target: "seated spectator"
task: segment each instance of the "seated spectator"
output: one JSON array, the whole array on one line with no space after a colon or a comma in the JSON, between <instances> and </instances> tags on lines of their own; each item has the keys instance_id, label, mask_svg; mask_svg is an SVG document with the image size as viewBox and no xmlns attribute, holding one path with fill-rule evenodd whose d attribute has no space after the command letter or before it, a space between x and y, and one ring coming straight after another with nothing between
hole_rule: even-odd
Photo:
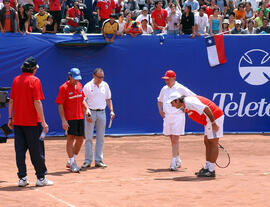
<instances>
[{"instance_id":1,"label":"seated spectator","mask_svg":"<svg viewBox=\"0 0 270 207\"><path fill-rule=\"evenodd\" d=\"M137 0L139 8L139 10L143 10L143 9L145 5L145 0Z\"/></svg>"},{"instance_id":2,"label":"seated spectator","mask_svg":"<svg viewBox=\"0 0 270 207\"><path fill-rule=\"evenodd\" d=\"M183 9L182 7L183 11L188 4L191 8L192 13L193 11L197 11L199 8L199 4L197 0L186 0L183 5Z\"/></svg>"},{"instance_id":3,"label":"seated spectator","mask_svg":"<svg viewBox=\"0 0 270 207\"><path fill-rule=\"evenodd\" d=\"M35 18L37 19L37 24L39 29L42 30L46 22L48 17L50 14L44 10L44 5L39 5L38 10L38 12L39 13L35 14Z\"/></svg>"},{"instance_id":4,"label":"seated spectator","mask_svg":"<svg viewBox=\"0 0 270 207\"><path fill-rule=\"evenodd\" d=\"M248 23L249 18L250 19L253 19L254 17L254 12L251 6L251 3L250 2L246 2L245 7L245 18Z\"/></svg>"},{"instance_id":5,"label":"seated spectator","mask_svg":"<svg viewBox=\"0 0 270 207\"><path fill-rule=\"evenodd\" d=\"M78 5L78 1L74 1L73 7L68 9L66 16L66 20L67 24L64 28L64 33L76 32L80 32L82 30L87 31L87 29L86 27L82 27L78 24L80 21L81 20L80 17L84 18L84 13L79 10Z\"/></svg>"},{"instance_id":6,"label":"seated spectator","mask_svg":"<svg viewBox=\"0 0 270 207\"><path fill-rule=\"evenodd\" d=\"M43 9L44 8L44 4L46 0L45 1L43 0L33 0L34 5L34 9L37 14L39 11L39 6L42 5L43 5Z\"/></svg>"},{"instance_id":7,"label":"seated spectator","mask_svg":"<svg viewBox=\"0 0 270 207\"><path fill-rule=\"evenodd\" d=\"M245 34L245 32L241 27L241 19L240 21L239 19L235 21L235 27L232 31L231 29L231 34Z\"/></svg>"},{"instance_id":8,"label":"seated spectator","mask_svg":"<svg viewBox=\"0 0 270 207\"><path fill-rule=\"evenodd\" d=\"M9 32L20 32L20 28L16 28L18 27L15 25L19 25L19 22L18 15L15 9L13 9L10 5L10 0L3 0L4 7L0 10L0 29L2 33Z\"/></svg>"},{"instance_id":9,"label":"seated spectator","mask_svg":"<svg viewBox=\"0 0 270 207\"><path fill-rule=\"evenodd\" d=\"M137 1L138 0L125 0L124 3L124 13L129 12L131 12L131 15L133 19L136 19L140 12L139 7Z\"/></svg>"},{"instance_id":10,"label":"seated spectator","mask_svg":"<svg viewBox=\"0 0 270 207\"><path fill-rule=\"evenodd\" d=\"M147 7L148 11L148 15L149 13L150 15L155 8L153 1L154 0L146 0L145 7Z\"/></svg>"},{"instance_id":11,"label":"seated spectator","mask_svg":"<svg viewBox=\"0 0 270 207\"><path fill-rule=\"evenodd\" d=\"M118 18L120 13L121 12L122 12L124 7L124 3L123 0L116 0L115 3L115 14Z\"/></svg>"},{"instance_id":12,"label":"seated spectator","mask_svg":"<svg viewBox=\"0 0 270 207\"><path fill-rule=\"evenodd\" d=\"M162 8L162 2L160 0L155 2L155 7L157 7L153 11L151 15L153 25L154 29L154 34L164 33L166 28L167 20L167 12L166 10Z\"/></svg>"},{"instance_id":13,"label":"seated spectator","mask_svg":"<svg viewBox=\"0 0 270 207\"><path fill-rule=\"evenodd\" d=\"M142 19L141 22L140 29L141 27L142 34L153 34L153 29L148 23L148 19L144 18L146 19Z\"/></svg>"},{"instance_id":14,"label":"seated spectator","mask_svg":"<svg viewBox=\"0 0 270 207\"><path fill-rule=\"evenodd\" d=\"M196 34L199 38L200 35L208 35L208 28L209 22L207 14L203 13L205 12L205 7L203 6L201 6L199 12L195 14L195 28Z\"/></svg>"},{"instance_id":15,"label":"seated spectator","mask_svg":"<svg viewBox=\"0 0 270 207\"><path fill-rule=\"evenodd\" d=\"M209 19L210 33L213 36L214 35L222 32L222 19L220 15L219 17L219 8L215 8L213 12L213 16L212 14Z\"/></svg>"},{"instance_id":16,"label":"seated spectator","mask_svg":"<svg viewBox=\"0 0 270 207\"><path fill-rule=\"evenodd\" d=\"M270 26L268 26L269 22L269 19L265 17L264 17L262 22L262 26L257 29L256 32L258 34L269 34L270 32Z\"/></svg>"},{"instance_id":17,"label":"seated spectator","mask_svg":"<svg viewBox=\"0 0 270 207\"><path fill-rule=\"evenodd\" d=\"M254 19L255 23L255 28L261 27L262 26L262 22L264 15L264 11L262 10L260 10L258 16Z\"/></svg>"},{"instance_id":18,"label":"seated spectator","mask_svg":"<svg viewBox=\"0 0 270 207\"><path fill-rule=\"evenodd\" d=\"M115 21L116 17L114 14L110 14L110 18L103 23L102 32L103 35L107 43L108 42L113 42L115 37L117 34L118 29L119 27L117 22Z\"/></svg>"},{"instance_id":19,"label":"seated spectator","mask_svg":"<svg viewBox=\"0 0 270 207\"><path fill-rule=\"evenodd\" d=\"M125 19L126 23L124 29L125 33L127 30L127 29L132 21L133 21L131 17L131 12L127 12L126 15L126 21Z\"/></svg>"},{"instance_id":20,"label":"seated spectator","mask_svg":"<svg viewBox=\"0 0 270 207\"><path fill-rule=\"evenodd\" d=\"M205 12L208 16L209 19L210 15L213 15L213 12L214 8L218 8L218 6L216 4L216 0L211 0L210 5L207 7L206 8Z\"/></svg>"},{"instance_id":21,"label":"seated spectator","mask_svg":"<svg viewBox=\"0 0 270 207\"><path fill-rule=\"evenodd\" d=\"M141 29L139 25L140 25L139 22L133 21L132 21L129 26L128 25L127 31L126 33L130 35L132 36L130 37L134 37L133 38L140 34L142 34L142 33Z\"/></svg>"},{"instance_id":22,"label":"seated spectator","mask_svg":"<svg viewBox=\"0 0 270 207\"><path fill-rule=\"evenodd\" d=\"M54 33L54 35L57 31L57 24L54 19L52 15L49 15L47 18L47 20L44 25L42 31L42 33Z\"/></svg>"},{"instance_id":23,"label":"seated spectator","mask_svg":"<svg viewBox=\"0 0 270 207\"><path fill-rule=\"evenodd\" d=\"M26 11L27 15L27 21L25 23L25 33L28 34L31 32L32 33L41 33L41 31L38 27L37 22L37 20L33 14L34 13L34 9L33 7L29 7L27 13Z\"/></svg>"},{"instance_id":24,"label":"seated spectator","mask_svg":"<svg viewBox=\"0 0 270 207\"><path fill-rule=\"evenodd\" d=\"M235 4L235 0L227 0L227 13L225 14L229 14L228 15L232 13L236 7Z\"/></svg>"},{"instance_id":25,"label":"seated spectator","mask_svg":"<svg viewBox=\"0 0 270 207\"><path fill-rule=\"evenodd\" d=\"M180 24L181 16L176 11L176 6L173 4L172 4L170 13L169 14L167 18L168 25L167 28L168 30L167 34L170 35L175 35L179 34L180 30Z\"/></svg>"},{"instance_id":26,"label":"seated spectator","mask_svg":"<svg viewBox=\"0 0 270 207\"><path fill-rule=\"evenodd\" d=\"M117 34L123 36L125 32L125 29L126 21L124 21L124 16L123 12L120 12L119 15L117 23L118 21L118 30Z\"/></svg>"},{"instance_id":27,"label":"seated spectator","mask_svg":"<svg viewBox=\"0 0 270 207\"><path fill-rule=\"evenodd\" d=\"M19 4L18 7L18 12L19 24L19 28L21 32L25 32L26 31L25 28L25 22L26 22L28 18L27 19L27 15L26 13L23 5L21 4Z\"/></svg>"},{"instance_id":28,"label":"seated spectator","mask_svg":"<svg viewBox=\"0 0 270 207\"><path fill-rule=\"evenodd\" d=\"M151 18L149 14L148 15L148 11L147 7L144 7L140 15L136 18L136 22L141 22L143 18L144 20L146 18L150 24L151 22Z\"/></svg>"},{"instance_id":29,"label":"seated spectator","mask_svg":"<svg viewBox=\"0 0 270 207\"><path fill-rule=\"evenodd\" d=\"M216 5L217 5L219 9L221 14L225 15L227 12L227 0L216 0Z\"/></svg>"},{"instance_id":30,"label":"seated spectator","mask_svg":"<svg viewBox=\"0 0 270 207\"><path fill-rule=\"evenodd\" d=\"M245 30L245 34L256 34L256 29L254 27L254 22L251 18L248 22L247 27Z\"/></svg>"},{"instance_id":31,"label":"seated spectator","mask_svg":"<svg viewBox=\"0 0 270 207\"><path fill-rule=\"evenodd\" d=\"M259 9L258 7L257 12L260 12L262 10L264 13L264 17L269 18L269 15L270 11L266 6L266 1L260 1L259 5Z\"/></svg>"},{"instance_id":32,"label":"seated spectator","mask_svg":"<svg viewBox=\"0 0 270 207\"><path fill-rule=\"evenodd\" d=\"M222 30L223 34L229 34L230 31L229 26L229 20L228 19L224 19L222 25Z\"/></svg>"},{"instance_id":33,"label":"seated spectator","mask_svg":"<svg viewBox=\"0 0 270 207\"><path fill-rule=\"evenodd\" d=\"M180 32L181 36L183 34L188 34L188 35L192 34L192 38L196 37L195 36L194 25L194 15L192 11L191 13L191 7L190 5L186 5L184 11L182 15L180 26Z\"/></svg>"},{"instance_id":34,"label":"seated spectator","mask_svg":"<svg viewBox=\"0 0 270 207\"><path fill-rule=\"evenodd\" d=\"M232 30L235 26L235 16L234 12L233 12L229 14L229 29Z\"/></svg>"},{"instance_id":35,"label":"seated spectator","mask_svg":"<svg viewBox=\"0 0 270 207\"><path fill-rule=\"evenodd\" d=\"M245 16L244 3L239 3L238 8L234 10L235 15L235 19L240 19L241 20L245 19Z\"/></svg>"},{"instance_id":36,"label":"seated spectator","mask_svg":"<svg viewBox=\"0 0 270 207\"><path fill-rule=\"evenodd\" d=\"M109 16L113 13L115 13L115 6L116 8L115 1L113 0L105 0L107 1L102 0L98 0L97 3L96 7L97 7L98 18L99 24L99 28L102 28L104 21L105 21L111 17Z\"/></svg>"}]
</instances>

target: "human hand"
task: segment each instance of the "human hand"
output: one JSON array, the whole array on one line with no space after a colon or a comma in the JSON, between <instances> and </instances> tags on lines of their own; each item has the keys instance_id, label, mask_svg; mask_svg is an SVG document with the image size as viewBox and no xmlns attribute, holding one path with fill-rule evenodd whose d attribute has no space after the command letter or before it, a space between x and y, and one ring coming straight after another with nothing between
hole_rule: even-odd
<instances>
[{"instance_id":1,"label":"human hand","mask_svg":"<svg viewBox=\"0 0 270 207\"><path fill-rule=\"evenodd\" d=\"M213 131L217 132L219 129L218 125L217 125L215 121L214 123L213 121L212 126Z\"/></svg>"},{"instance_id":2,"label":"human hand","mask_svg":"<svg viewBox=\"0 0 270 207\"><path fill-rule=\"evenodd\" d=\"M101 19L99 15L98 17L98 21L101 21Z\"/></svg>"},{"instance_id":3,"label":"human hand","mask_svg":"<svg viewBox=\"0 0 270 207\"><path fill-rule=\"evenodd\" d=\"M199 36L200 38L200 34L199 33L196 34L198 38Z\"/></svg>"},{"instance_id":4,"label":"human hand","mask_svg":"<svg viewBox=\"0 0 270 207\"><path fill-rule=\"evenodd\" d=\"M162 110L160 113L160 114L163 119L165 118L165 114Z\"/></svg>"},{"instance_id":5,"label":"human hand","mask_svg":"<svg viewBox=\"0 0 270 207\"><path fill-rule=\"evenodd\" d=\"M195 37L195 34L193 32L191 36L194 40Z\"/></svg>"},{"instance_id":6,"label":"human hand","mask_svg":"<svg viewBox=\"0 0 270 207\"><path fill-rule=\"evenodd\" d=\"M62 127L66 132L68 130L69 126L68 122L65 120L63 120L62 123Z\"/></svg>"},{"instance_id":7,"label":"human hand","mask_svg":"<svg viewBox=\"0 0 270 207\"><path fill-rule=\"evenodd\" d=\"M180 35L183 35L183 33L184 32L180 31Z\"/></svg>"},{"instance_id":8,"label":"human hand","mask_svg":"<svg viewBox=\"0 0 270 207\"><path fill-rule=\"evenodd\" d=\"M110 42L108 38L105 38L106 42Z\"/></svg>"},{"instance_id":9,"label":"human hand","mask_svg":"<svg viewBox=\"0 0 270 207\"><path fill-rule=\"evenodd\" d=\"M43 128L43 130L46 134L47 132L48 134L49 128L46 122L44 120L41 124Z\"/></svg>"},{"instance_id":10,"label":"human hand","mask_svg":"<svg viewBox=\"0 0 270 207\"><path fill-rule=\"evenodd\" d=\"M112 121L115 117L115 114L112 110L110 113L110 117Z\"/></svg>"},{"instance_id":11,"label":"human hand","mask_svg":"<svg viewBox=\"0 0 270 207\"><path fill-rule=\"evenodd\" d=\"M11 129L13 129L13 119L9 119L8 123L8 127Z\"/></svg>"},{"instance_id":12,"label":"human hand","mask_svg":"<svg viewBox=\"0 0 270 207\"><path fill-rule=\"evenodd\" d=\"M5 32L5 30L3 29L1 29L1 33L4 34Z\"/></svg>"}]
</instances>

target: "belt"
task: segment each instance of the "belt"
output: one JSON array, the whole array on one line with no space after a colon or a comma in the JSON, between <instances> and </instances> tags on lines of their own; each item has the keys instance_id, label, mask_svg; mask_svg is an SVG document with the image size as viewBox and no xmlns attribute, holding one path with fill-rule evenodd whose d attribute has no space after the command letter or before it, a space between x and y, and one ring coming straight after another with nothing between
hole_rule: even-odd
<instances>
[{"instance_id":1,"label":"belt","mask_svg":"<svg viewBox=\"0 0 270 207\"><path fill-rule=\"evenodd\" d=\"M89 109L92 111L104 111L106 109Z\"/></svg>"}]
</instances>

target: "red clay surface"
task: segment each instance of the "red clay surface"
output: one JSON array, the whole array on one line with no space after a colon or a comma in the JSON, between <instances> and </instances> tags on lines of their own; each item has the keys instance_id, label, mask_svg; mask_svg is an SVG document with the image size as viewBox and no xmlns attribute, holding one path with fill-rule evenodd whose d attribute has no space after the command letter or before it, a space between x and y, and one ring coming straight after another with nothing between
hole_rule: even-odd
<instances>
[{"instance_id":1,"label":"red clay surface","mask_svg":"<svg viewBox=\"0 0 270 207\"><path fill-rule=\"evenodd\" d=\"M205 206L209 207L222 206L239 207L244 206L265 207L270 206L268 198L270 194L270 135L225 135L221 142L231 154L231 165L225 169L216 169L217 179L198 178L193 174L204 164L204 148L202 135L187 135L182 137L180 147L183 164L182 168L176 172L172 172L168 169L171 157L171 148L169 139L163 136L147 136L112 138L106 136L104 152L104 161L109 167L104 169L91 168L78 174L70 173L65 167L67 159L64 138L47 138L46 143L46 161L49 172L47 177L55 182L55 185L39 188L35 187L36 180L33 167L30 162L28 152L27 156L28 176L31 185L25 188L16 187L18 183L13 140L8 140L8 144L0 144L0 207L26 207L30 206L43 207L89 206L94 207L154 207ZM82 165L84 156L84 147L77 159L77 163Z\"/></svg>"}]
</instances>

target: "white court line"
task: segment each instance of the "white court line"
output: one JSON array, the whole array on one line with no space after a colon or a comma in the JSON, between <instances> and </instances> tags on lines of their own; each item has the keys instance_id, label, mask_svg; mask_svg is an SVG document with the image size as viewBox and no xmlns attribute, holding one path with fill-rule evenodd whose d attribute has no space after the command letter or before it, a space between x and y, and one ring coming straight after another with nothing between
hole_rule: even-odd
<instances>
[{"instance_id":1,"label":"white court line","mask_svg":"<svg viewBox=\"0 0 270 207\"><path fill-rule=\"evenodd\" d=\"M70 207L76 207L76 206L69 203L59 198L58 198L55 196L49 193L41 191L37 188L36 187L35 191L45 194L50 197L54 199L59 202L60 202Z\"/></svg>"}]
</instances>

